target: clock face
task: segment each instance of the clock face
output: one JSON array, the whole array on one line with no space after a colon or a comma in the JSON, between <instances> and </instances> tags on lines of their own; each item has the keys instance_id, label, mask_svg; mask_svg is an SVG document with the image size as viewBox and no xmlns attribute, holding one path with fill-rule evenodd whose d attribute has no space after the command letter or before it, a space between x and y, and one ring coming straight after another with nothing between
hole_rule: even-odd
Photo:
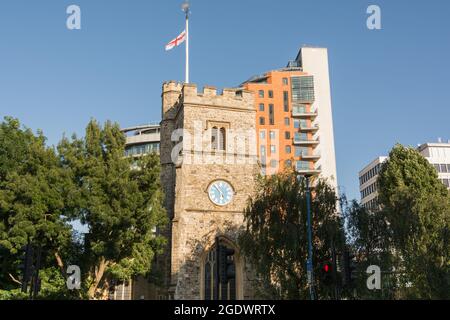
<instances>
[{"instance_id":1,"label":"clock face","mask_svg":"<svg viewBox=\"0 0 450 320\"><path fill-rule=\"evenodd\" d=\"M230 184L224 181L219 180L211 184L208 190L209 197L212 202L217 205L221 206L225 206L229 204L232 200L233 199L234 193L233 189Z\"/></svg>"}]
</instances>

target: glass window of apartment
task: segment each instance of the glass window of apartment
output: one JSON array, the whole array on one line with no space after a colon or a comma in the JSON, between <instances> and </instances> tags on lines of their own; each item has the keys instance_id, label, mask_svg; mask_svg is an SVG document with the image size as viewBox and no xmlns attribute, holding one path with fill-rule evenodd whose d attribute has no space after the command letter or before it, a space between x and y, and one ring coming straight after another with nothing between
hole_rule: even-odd
<instances>
[{"instance_id":1,"label":"glass window of apartment","mask_svg":"<svg viewBox=\"0 0 450 320\"><path fill-rule=\"evenodd\" d=\"M444 179L444 184L448 189L450 186L450 180L448 179Z\"/></svg>"},{"instance_id":2,"label":"glass window of apartment","mask_svg":"<svg viewBox=\"0 0 450 320\"><path fill-rule=\"evenodd\" d=\"M260 103L262 104L259 104L259 111L263 112L265 110L265 106L264 103Z\"/></svg>"},{"instance_id":3,"label":"glass window of apartment","mask_svg":"<svg viewBox=\"0 0 450 320\"><path fill-rule=\"evenodd\" d=\"M308 127L307 120L302 119L298 120L300 121L300 127L302 128L306 128Z\"/></svg>"},{"instance_id":4,"label":"glass window of apartment","mask_svg":"<svg viewBox=\"0 0 450 320\"><path fill-rule=\"evenodd\" d=\"M283 94L284 110L284 112L289 112L289 93L288 91L284 91Z\"/></svg>"},{"instance_id":5,"label":"glass window of apartment","mask_svg":"<svg viewBox=\"0 0 450 320\"><path fill-rule=\"evenodd\" d=\"M274 106L275 105L271 104L269 106L269 123L270 125L274 125L275 124L274 113Z\"/></svg>"},{"instance_id":6,"label":"glass window of apartment","mask_svg":"<svg viewBox=\"0 0 450 320\"><path fill-rule=\"evenodd\" d=\"M447 171L450 172L450 164L447 164Z\"/></svg>"},{"instance_id":7,"label":"glass window of apartment","mask_svg":"<svg viewBox=\"0 0 450 320\"><path fill-rule=\"evenodd\" d=\"M271 154L272 154L276 153L276 146L275 145L271 145L270 150L271 150Z\"/></svg>"},{"instance_id":8,"label":"glass window of apartment","mask_svg":"<svg viewBox=\"0 0 450 320\"><path fill-rule=\"evenodd\" d=\"M294 127L295 129L299 129L300 127L300 120L299 119L295 119L294 122Z\"/></svg>"},{"instance_id":9,"label":"glass window of apartment","mask_svg":"<svg viewBox=\"0 0 450 320\"><path fill-rule=\"evenodd\" d=\"M447 173L448 172L447 169L447 165L446 164L442 164L440 165L441 169L442 174L443 173Z\"/></svg>"},{"instance_id":10,"label":"glass window of apartment","mask_svg":"<svg viewBox=\"0 0 450 320\"><path fill-rule=\"evenodd\" d=\"M440 168L439 164L433 164L433 165L438 173L439 171L440 173Z\"/></svg>"},{"instance_id":11,"label":"glass window of apartment","mask_svg":"<svg viewBox=\"0 0 450 320\"><path fill-rule=\"evenodd\" d=\"M259 96L260 98L264 98L265 95L264 90L259 90Z\"/></svg>"},{"instance_id":12,"label":"glass window of apartment","mask_svg":"<svg viewBox=\"0 0 450 320\"><path fill-rule=\"evenodd\" d=\"M289 83L288 78L283 78L282 83L283 81L283 85L288 85Z\"/></svg>"},{"instance_id":13,"label":"glass window of apartment","mask_svg":"<svg viewBox=\"0 0 450 320\"><path fill-rule=\"evenodd\" d=\"M313 76L299 76L291 78L292 100L295 102L312 102L315 100L314 91L314 80Z\"/></svg>"},{"instance_id":14,"label":"glass window of apartment","mask_svg":"<svg viewBox=\"0 0 450 320\"><path fill-rule=\"evenodd\" d=\"M266 147L264 146L260 146L260 155L263 157L267 156L266 155Z\"/></svg>"},{"instance_id":15,"label":"glass window of apartment","mask_svg":"<svg viewBox=\"0 0 450 320\"><path fill-rule=\"evenodd\" d=\"M265 140L266 136L266 132L267 131L264 130L260 131L260 138L261 140Z\"/></svg>"},{"instance_id":16,"label":"glass window of apartment","mask_svg":"<svg viewBox=\"0 0 450 320\"><path fill-rule=\"evenodd\" d=\"M268 93L269 98L273 98L274 96L273 91L271 90L269 90Z\"/></svg>"},{"instance_id":17,"label":"glass window of apartment","mask_svg":"<svg viewBox=\"0 0 450 320\"><path fill-rule=\"evenodd\" d=\"M290 160L286 160L285 163L285 168L291 168L292 166L292 161Z\"/></svg>"},{"instance_id":18,"label":"glass window of apartment","mask_svg":"<svg viewBox=\"0 0 450 320\"><path fill-rule=\"evenodd\" d=\"M286 117L285 116L284 122L286 126L290 126L290 118Z\"/></svg>"},{"instance_id":19,"label":"glass window of apartment","mask_svg":"<svg viewBox=\"0 0 450 320\"><path fill-rule=\"evenodd\" d=\"M305 133L296 132L295 135L294 139L297 141L309 141L308 136L308 135L309 134Z\"/></svg>"},{"instance_id":20,"label":"glass window of apartment","mask_svg":"<svg viewBox=\"0 0 450 320\"><path fill-rule=\"evenodd\" d=\"M306 155L310 154L309 153L309 151L307 147L300 147L296 146L295 149L295 157L300 157Z\"/></svg>"},{"instance_id":21,"label":"glass window of apartment","mask_svg":"<svg viewBox=\"0 0 450 320\"><path fill-rule=\"evenodd\" d=\"M270 131L270 140L275 140L276 138L276 132L274 131Z\"/></svg>"},{"instance_id":22,"label":"glass window of apartment","mask_svg":"<svg viewBox=\"0 0 450 320\"><path fill-rule=\"evenodd\" d=\"M261 125L265 125L265 118L264 117L260 117L259 120L259 124Z\"/></svg>"},{"instance_id":23,"label":"glass window of apartment","mask_svg":"<svg viewBox=\"0 0 450 320\"><path fill-rule=\"evenodd\" d=\"M293 107L293 113L296 114L302 114L307 113L307 106L303 104L300 104Z\"/></svg>"},{"instance_id":24,"label":"glass window of apartment","mask_svg":"<svg viewBox=\"0 0 450 320\"><path fill-rule=\"evenodd\" d=\"M291 132L290 131L286 131L285 134L285 139L288 139L286 140L291 139Z\"/></svg>"},{"instance_id":25,"label":"glass window of apartment","mask_svg":"<svg viewBox=\"0 0 450 320\"><path fill-rule=\"evenodd\" d=\"M271 160L270 163L271 168L276 168L278 163L276 160Z\"/></svg>"},{"instance_id":26,"label":"glass window of apartment","mask_svg":"<svg viewBox=\"0 0 450 320\"><path fill-rule=\"evenodd\" d=\"M310 168L310 163L307 161L297 161L296 164L297 170L309 170Z\"/></svg>"},{"instance_id":27,"label":"glass window of apartment","mask_svg":"<svg viewBox=\"0 0 450 320\"><path fill-rule=\"evenodd\" d=\"M285 148L285 152L288 154L291 154L292 151L291 146L287 145Z\"/></svg>"}]
</instances>

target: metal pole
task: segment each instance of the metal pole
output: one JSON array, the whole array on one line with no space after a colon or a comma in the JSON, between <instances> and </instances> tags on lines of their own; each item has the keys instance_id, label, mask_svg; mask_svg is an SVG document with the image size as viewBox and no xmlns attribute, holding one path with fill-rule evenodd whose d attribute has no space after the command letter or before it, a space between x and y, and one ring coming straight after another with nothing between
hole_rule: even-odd
<instances>
[{"instance_id":1,"label":"metal pole","mask_svg":"<svg viewBox=\"0 0 450 320\"><path fill-rule=\"evenodd\" d=\"M332 238L331 242L332 258L333 266L333 271L332 269L333 274L334 290L335 291L334 294L336 300L340 300L340 296L339 292L337 270L337 256L336 249L334 244L334 240Z\"/></svg>"},{"instance_id":2,"label":"metal pole","mask_svg":"<svg viewBox=\"0 0 450 320\"><path fill-rule=\"evenodd\" d=\"M185 83L187 83L188 84L190 80L189 77L189 7L187 4L184 10L185 10L186 15L186 62L185 79Z\"/></svg>"},{"instance_id":3,"label":"metal pole","mask_svg":"<svg viewBox=\"0 0 450 320\"><path fill-rule=\"evenodd\" d=\"M220 279L219 275L220 251L220 241L219 237L216 237L216 259L215 263L214 286L214 294L213 296L214 300L219 300L219 285Z\"/></svg>"},{"instance_id":4,"label":"metal pole","mask_svg":"<svg viewBox=\"0 0 450 320\"><path fill-rule=\"evenodd\" d=\"M313 261L312 240L311 207L311 198L309 182L309 178L310 177L306 176L306 195L307 215L308 237L308 250L307 273L310 292L310 296L311 300L315 300L314 283L314 276Z\"/></svg>"}]
</instances>

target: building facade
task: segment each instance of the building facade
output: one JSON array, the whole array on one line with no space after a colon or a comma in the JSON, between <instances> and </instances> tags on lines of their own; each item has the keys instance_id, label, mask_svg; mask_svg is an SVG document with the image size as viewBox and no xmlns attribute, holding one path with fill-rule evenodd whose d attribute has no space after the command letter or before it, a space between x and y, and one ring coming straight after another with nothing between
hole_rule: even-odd
<instances>
[{"instance_id":1,"label":"building facade","mask_svg":"<svg viewBox=\"0 0 450 320\"><path fill-rule=\"evenodd\" d=\"M450 140L449 143L444 143L440 142L436 143L427 143L422 145L418 147L418 151L434 166L438 173L439 178L446 187L450 189Z\"/></svg>"},{"instance_id":2,"label":"building facade","mask_svg":"<svg viewBox=\"0 0 450 320\"><path fill-rule=\"evenodd\" d=\"M205 87L202 93L198 92L196 85L168 82L163 85L162 102L161 145L162 184L165 192L165 206L171 223L166 233L169 242L163 262L165 273L165 288L161 288L160 295L165 294L172 299L200 299L204 300L221 299L228 300L252 298L251 271L240 252L237 242L239 231L243 226L243 212L254 189L256 176L259 170L255 145L256 138L254 98L252 93L245 90L226 89L219 95L214 87ZM235 253L229 258L235 272L235 277L224 283L217 281L217 241ZM235 141L241 137L240 147L236 148ZM216 286L220 290L217 295Z\"/></svg>"},{"instance_id":3,"label":"building facade","mask_svg":"<svg viewBox=\"0 0 450 320\"><path fill-rule=\"evenodd\" d=\"M378 208L378 185L377 181L381 168L382 164L387 160L387 157L379 157L373 161L362 170L360 171L359 176L359 182L361 198L361 205L366 208L370 210L374 210Z\"/></svg>"},{"instance_id":4,"label":"building facade","mask_svg":"<svg viewBox=\"0 0 450 320\"><path fill-rule=\"evenodd\" d=\"M330 83L329 74L328 53L326 48L319 48L303 47L294 61L289 62L286 68L268 72L263 75L254 77L242 84L243 89L252 91L255 96L256 120L256 126L258 133L258 152L262 168L263 174L274 174L288 167L294 167L300 173L311 175L320 175L328 179L335 188L337 188L337 180Z\"/></svg>"},{"instance_id":5,"label":"building facade","mask_svg":"<svg viewBox=\"0 0 450 320\"><path fill-rule=\"evenodd\" d=\"M370 210L374 210L379 208L378 199L378 186L377 181L382 165L389 157L378 157L363 169L359 174L359 180L361 199L361 205ZM438 177L445 186L450 190L450 143L444 143L441 142L437 143L427 143L420 145L416 150L430 162L435 168L438 174Z\"/></svg>"},{"instance_id":6,"label":"building facade","mask_svg":"<svg viewBox=\"0 0 450 320\"><path fill-rule=\"evenodd\" d=\"M154 152L159 154L160 148L160 124L149 124L145 125L138 126L122 129L122 131L126 136L126 146L125 150L126 156L130 156L134 157L147 154Z\"/></svg>"}]
</instances>

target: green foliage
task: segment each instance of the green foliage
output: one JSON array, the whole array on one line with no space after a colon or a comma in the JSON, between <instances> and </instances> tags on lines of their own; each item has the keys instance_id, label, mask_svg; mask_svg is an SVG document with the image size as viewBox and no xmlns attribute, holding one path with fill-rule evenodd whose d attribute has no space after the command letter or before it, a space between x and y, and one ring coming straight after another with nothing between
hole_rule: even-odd
<instances>
[{"instance_id":1,"label":"green foliage","mask_svg":"<svg viewBox=\"0 0 450 320\"><path fill-rule=\"evenodd\" d=\"M161 191L159 157L153 154L140 158L136 162L129 158L124 157L125 145L125 138L118 125L107 122L103 128L96 121L91 121L87 127L85 138L81 140L74 137L70 140L64 138L58 147L63 167L70 173L74 186L67 202L69 216L77 217L90 229L85 239L85 261L89 277L92 281L90 288L91 298L99 284L104 278L101 270L118 280L125 280L137 275L146 275L149 271L154 255L162 250L164 239L155 233L155 228L163 228L167 221L162 204L163 195Z\"/></svg>"},{"instance_id":2,"label":"green foliage","mask_svg":"<svg viewBox=\"0 0 450 320\"><path fill-rule=\"evenodd\" d=\"M358 294L360 298L404 299L450 299L450 204L449 192L439 179L436 171L423 156L414 149L396 145L391 152L388 160L383 164L378 183L380 209L374 212L368 211L353 202L346 211L347 223L350 241L359 259L359 272L364 272L369 264L379 265L383 271L383 292L369 293L363 280L359 283Z\"/></svg>"},{"instance_id":3,"label":"green foliage","mask_svg":"<svg viewBox=\"0 0 450 320\"><path fill-rule=\"evenodd\" d=\"M125 139L117 124L107 123L102 127L92 120L87 127L85 136L82 140L74 136L70 139L63 137L56 151L46 146L46 139L40 131L36 136L31 130L21 127L18 119L6 118L0 125L0 253L1 259L0 294L3 299L19 299L24 296L18 291L21 277L17 266L22 247L29 242L35 247L42 247L42 289L39 299L69 299L86 297L95 298L99 292L107 287L107 278L112 277L119 280L127 280L138 275L146 275L150 270L153 257L161 251L165 241L155 230L163 228L167 222L162 203L163 196L161 191L159 157L153 154L134 160L124 157ZM79 265L84 273L82 292L67 292L65 280L65 267L71 264ZM88 227L89 233L81 238L76 236L69 222L80 221Z\"/></svg>"},{"instance_id":4,"label":"green foliage","mask_svg":"<svg viewBox=\"0 0 450 320\"><path fill-rule=\"evenodd\" d=\"M28 297L28 295L24 293L21 292L20 289L6 290L1 290L0 288L0 301L5 300L26 300Z\"/></svg>"},{"instance_id":5,"label":"green foliage","mask_svg":"<svg viewBox=\"0 0 450 320\"><path fill-rule=\"evenodd\" d=\"M407 291L407 297L413 298L436 299L450 299L450 248L449 244L450 216L450 200L448 191L438 178L436 170L427 160L414 149L396 145L391 152L389 160L383 165L379 178L380 194L380 202L386 212L386 217L391 229L394 248L400 258L397 268L403 275L400 280L405 287L410 287Z\"/></svg>"},{"instance_id":6,"label":"green foliage","mask_svg":"<svg viewBox=\"0 0 450 320\"><path fill-rule=\"evenodd\" d=\"M6 118L0 125L0 249L2 256L2 274L0 278L0 288L9 290L13 290L19 286L13 279L19 278L21 272L17 269L18 255L22 247L29 242L36 246L41 246L45 252L57 252L59 247L70 241L71 233L71 228L64 216L64 188L67 183L66 175L59 166L58 159L53 149L46 147L45 143L46 139L40 131L36 136L28 129L21 127L18 119Z\"/></svg>"},{"instance_id":7,"label":"green foliage","mask_svg":"<svg viewBox=\"0 0 450 320\"><path fill-rule=\"evenodd\" d=\"M259 293L263 298L278 299L305 299L309 297L306 277L307 241L306 185L304 179L300 180L294 172L289 172L260 179L257 194L250 202L245 212L246 230L241 237L240 242L243 251L254 267L258 276ZM320 277L320 271L324 262L331 260L331 242L337 249L342 248L345 241L341 218L337 213L336 206L338 200L334 190L324 181L318 180L313 190L312 203L314 258L314 266L316 277L316 287L320 298L330 298L332 289L324 286Z\"/></svg>"},{"instance_id":8,"label":"green foliage","mask_svg":"<svg viewBox=\"0 0 450 320\"><path fill-rule=\"evenodd\" d=\"M387 273L383 274L382 285L384 289L380 292L376 291L368 291L366 284L367 277L365 272L370 265L377 265L385 272L394 269L392 268L397 262L397 258L393 253L392 234L387 217L388 212L382 211L372 212L359 205L355 200L351 204L346 204L344 213L346 221L347 240L352 252L356 253L356 274L360 275L356 281L356 297L360 299L392 299L397 298L399 284L396 274L391 274ZM347 293L352 295L352 291Z\"/></svg>"}]
</instances>

